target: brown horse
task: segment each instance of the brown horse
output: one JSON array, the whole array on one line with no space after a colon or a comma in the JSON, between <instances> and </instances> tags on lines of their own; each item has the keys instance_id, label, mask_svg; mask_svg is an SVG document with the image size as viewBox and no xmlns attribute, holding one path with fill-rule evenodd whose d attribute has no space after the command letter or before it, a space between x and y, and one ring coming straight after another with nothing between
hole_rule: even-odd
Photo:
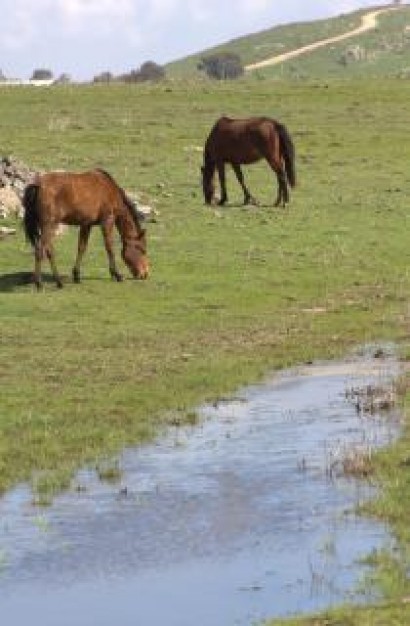
<instances>
[{"instance_id":1,"label":"brown horse","mask_svg":"<svg viewBox=\"0 0 410 626\"><path fill-rule=\"evenodd\" d=\"M226 117L221 117L214 125L205 143L204 156L204 163L202 169L202 181L204 197L207 204L211 204L214 197L214 172L218 170L221 192L220 205L226 204L227 198L225 171L225 163L230 163L241 186L244 193L244 204L256 203L245 183L240 164L251 164L264 158L276 174L278 182L278 193L275 206L289 202L288 184L292 187L296 185L295 166L295 152L293 142L289 133L285 126L274 120L266 117L253 117L245 119L233 119Z\"/></svg>"},{"instance_id":2,"label":"brown horse","mask_svg":"<svg viewBox=\"0 0 410 626\"><path fill-rule=\"evenodd\" d=\"M24 227L27 238L34 248L35 259L34 280L37 287L41 288L41 262L45 254L49 260L54 278L58 287L64 286L56 268L54 249L52 242L57 226L63 224L79 226L78 253L72 272L74 282L80 282L80 263L86 250L92 226L99 224L102 230L105 246L109 261L109 270L112 278L121 281L122 277L116 266L113 245L113 229L116 225L122 241L122 257L134 277L144 279L148 276L148 261L146 251L146 235L140 224L135 205L128 197L124 191L106 171L98 169L82 173L62 172L52 172L37 176L36 180L26 187L23 199L24 213Z\"/></svg>"}]
</instances>

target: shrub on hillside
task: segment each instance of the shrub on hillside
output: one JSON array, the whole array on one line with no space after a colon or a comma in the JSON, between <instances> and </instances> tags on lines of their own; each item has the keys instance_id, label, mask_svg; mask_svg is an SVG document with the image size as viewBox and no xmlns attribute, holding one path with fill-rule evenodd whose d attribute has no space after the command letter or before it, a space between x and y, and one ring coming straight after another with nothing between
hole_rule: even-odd
<instances>
[{"instance_id":1,"label":"shrub on hillside","mask_svg":"<svg viewBox=\"0 0 410 626\"><path fill-rule=\"evenodd\" d=\"M240 56L236 54L228 52L224 52L211 55L203 58L196 68L201 71L205 71L208 76L215 79L220 80L235 79L243 75L244 69Z\"/></svg>"},{"instance_id":2,"label":"shrub on hillside","mask_svg":"<svg viewBox=\"0 0 410 626\"><path fill-rule=\"evenodd\" d=\"M51 70L43 68L39 68L34 70L30 80L49 80L53 79L53 74Z\"/></svg>"},{"instance_id":3,"label":"shrub on hillside","mask_svg":"<svg viewBox=\"0 0 410 626\"><path fill-rule=\"evenodd\" d=\"M93 82L96 83L108 83L114 80L114 77L111 72L107 71L105 71L93 77Z\"/></svg>"},{"instance_id":4,"label":"shrub on hillside","mask_svg":"<svg viewBox=\"0 0 410 626\"><path fill-rule=\"evenodd\" d=\"M117 79L125 82L136 82L153 81L157 81L161 80L165 78L165 71L163 67L152 61L148 61L143 63L139 69L132 70L128 73L121 75Z\"/></svg>"}]
</instances>

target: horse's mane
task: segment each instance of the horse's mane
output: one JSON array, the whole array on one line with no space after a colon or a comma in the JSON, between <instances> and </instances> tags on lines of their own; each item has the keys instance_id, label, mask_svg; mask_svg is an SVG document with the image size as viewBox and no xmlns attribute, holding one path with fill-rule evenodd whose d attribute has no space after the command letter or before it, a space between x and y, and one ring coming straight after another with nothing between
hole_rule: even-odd
<instances>
[{"instance_id":1,"label":"horse's mane","mask_svg":"<svg viewBox=\"0 0 410 626\"><path fill-rule=\"evenodd\" d=\"M137 229L139 236L143 231L137 211L136 203L127 195L125 191L116 181L109 172L101 168L96 168L96 171L103 175L117 188L120 193L122 199L130 214Z\"/></svg>"}]
</instances>

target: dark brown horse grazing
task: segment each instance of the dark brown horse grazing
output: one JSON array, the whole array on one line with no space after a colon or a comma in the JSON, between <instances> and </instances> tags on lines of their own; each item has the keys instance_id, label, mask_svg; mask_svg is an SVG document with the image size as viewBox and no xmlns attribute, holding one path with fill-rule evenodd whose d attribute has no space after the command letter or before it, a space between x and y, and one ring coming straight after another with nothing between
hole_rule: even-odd
<instances>
[{"instance_id":1,"label":"dark brown horse grazing","mask_svg":"<svg viewBox=\"0 0 410 626\"><path fill-rule=\"evenodd\" d=\"M244 204L256 203L245 183L241 168L241 164L250 164L264 158L276 174L278 182L278 193L275 206L289 202L288 184L292 187L296 185L295 166L295 152L293 142L289 133L285 126L274 120L266 117L253 117L245 119L233 119L226 117L221 117L214 125L205 143L204 156L204 163L202 169L202 180L204 197L207 204L211 204L214 197L214 172L218 171L221 190L220 206L226 203L227 197L225 171L225 163L230 163L244 192Z\"/></svg>"},{"instance_id":2,"label":"dark brown horse grazing","mask_svg":"<svg viewBox=\"0 0 410 626\"><path fill-rule=\"evenodd\" d=\"M45 254L49 260L54 278L59 288L63 286L56 267L54 250L52 242L57 226L63 224L79 226L78 253L72 272L74 282L80 282L80 264L86 249L92 226L99 224L102 229L105 246L109 261L109 271L114 279L121 281L122 277L117 268L113 248L113 229L116 225L122 241L122 257L135 278L145 279L148 275L148 261L146 251L146 235L140 224L135 206L123 190L105 170L95 170L81 173L63 172L52 172L38 176L34 182L26 187L23 199L24 213L24 227L27 238L34 247L35 258L34 281L37 287L41 288L41 262Z\"/></svg>"}]
</instances>

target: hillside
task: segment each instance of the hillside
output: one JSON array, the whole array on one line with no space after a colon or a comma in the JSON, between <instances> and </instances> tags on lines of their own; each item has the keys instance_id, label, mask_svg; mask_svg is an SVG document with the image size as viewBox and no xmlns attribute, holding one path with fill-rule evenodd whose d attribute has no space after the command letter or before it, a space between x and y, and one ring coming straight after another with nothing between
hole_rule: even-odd
<instances>
[{"instance_id":1,"label":"hillside","mask_svg":"<svg viewBox=\"0 0 410 626\"><path fill-rule=\"evenodd\" d=\"M379 26L375 29L349 39L317 50L279 65L259 69L248 73L249 77L265 78L288 77L298 79L344 77L367 75L380 76L387 75L410 77L410 6L403 6L399 10L379 16ZM362 16L370 10L366 9L329 19L310 22L294 23L274 27L233 40L171 63L166 67L169 77L199 77L203 75L196 68L202 57L219 52L232 52L239 55L246 66L329 37L339 35L360 25Z\"/></svg>"}]
</instances>

